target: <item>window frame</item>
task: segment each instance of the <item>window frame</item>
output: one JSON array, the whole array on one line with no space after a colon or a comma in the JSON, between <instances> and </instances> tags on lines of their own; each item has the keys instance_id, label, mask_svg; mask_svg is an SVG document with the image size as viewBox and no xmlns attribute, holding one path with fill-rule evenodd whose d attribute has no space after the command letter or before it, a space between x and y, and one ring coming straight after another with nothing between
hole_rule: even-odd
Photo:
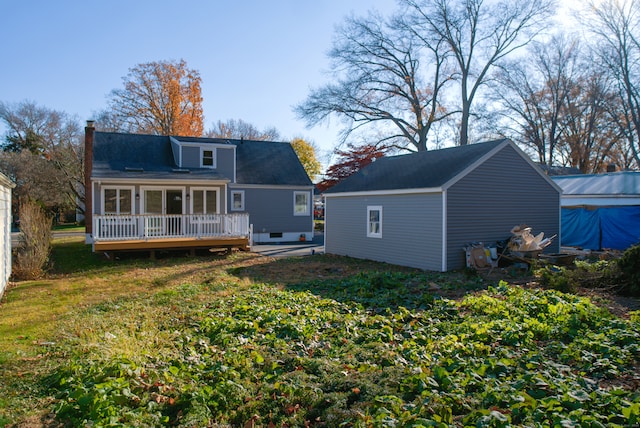
<instances>
[{"instance_id":1,"label":"window frame","mask_svg":"<svg viewBox=\"0 0 640 428\"><path fill-rule=\"evenodd\" d=\"M191 187L189 194L189 212L192 214L220 214L220 189L215 187ZM194 213L194 192L198 191L203 191L203 207L204 213ZM206 192L215 192L215 201L216 211L212 213L206 212L206 203L207 199Z\"/></svg>"},{"instance_id":2,"label":"window frame","mask_svg":"<svg viewBox=\"0 0 640 428\"><path fill-rule=\"evenodd\" d=\"M105 185L101 187L101 197L100 201L101 207L101 211L102 215L135 215L136 211L135 186L130 186ZM105 208L105 190L116 190L116 212L107 214ZM130 190L130 200L131 212L126 214L121 214L120 201L120 190Z\"/></svg>"},{"instance_id":3,"label":"window frame","mask_svg":"<svg viewBox=\"0 0 640 428\"><path fill-rule=\"evenodd\" d=\"M212 147L200 147L200 167L203 168L215 169L217 164L217 157L216 148ZM205 159L205 152L211 152L211 165L205 165L204 161Z\"/></svg>"},{"instance_id":4,"label":"window frame","mask_svg":"<svg viewBox=\"0 0 640 428\"><path fill-rule=\"evenodd\" d=\"M233 211L244 211L245 209L245 191L243 190L231 190L230 193L230 210ZM241 205L239 208L236 208L234 202L234 195L236 194L240 195Z\"/></svg>"},{"instance_id":5,"label":"window frame","mask_svg":"<svg viewBox=\"0 0 640 428\"><path fill-rule=\"evenodd\" d=\"M367 206L366 229L367 232L366 235L369 238L382 238L383 207L380 205L375 205L373 206ZM379 213L378 216L378 222L377 220L378 227L376 232L372 231L372 224L375 224L371 220L371 213L376 211Z\"/></svg>"},{"instance_id":6,"label":"window frame","mask_svg":"<svg viewBox=\"0 0 640 428\"><path fill-rule=\"evenodd\" d=\"M293 216L311 216L310 203L311 199L309 191L293 191ZM306 200L305 207L305 212L298 212L297 209L298 205L297 204L297 195L304 195Z\"/></svg>"}]
</instances>

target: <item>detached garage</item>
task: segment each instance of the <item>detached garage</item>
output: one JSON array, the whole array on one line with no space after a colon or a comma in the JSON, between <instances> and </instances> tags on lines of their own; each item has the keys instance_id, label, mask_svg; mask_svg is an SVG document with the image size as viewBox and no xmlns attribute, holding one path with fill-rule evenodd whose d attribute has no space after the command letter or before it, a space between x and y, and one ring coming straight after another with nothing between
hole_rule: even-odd
<instances>
[{"instance_id":1,"label":"detached garage","mask_svg":"<svg viewBox=\"0 0 640 428\"><path fill-rule=\"evenodd\" d=\"M325 192L325 252L435 271L445 271L463 268L466 264L464 247L472 242L494 243L509 238L511 229L516 225L526 224L536 232L544 232L547 237L560 233L560 188L550 179L510 140L497 140L490 142L383 158L379 159ZM546 250L553 253L559 250L557 238Z\"/></svg>"},{"instance_id":2,"label":"detached garage","mask_svg":"<svg viewBox=\"0 0 640 428\"><path fill-rule=\"evenodd\" d=\"M16 186L4 174L0 173L0 247L3 249L0 253L0 299L2 297L10 276L12 264L11 259L11 224L12 220L11 211L11 202L12 188Z\"/></svg>"},{"instance_id":3,"label":"detached garage","mask_svg":"<svg viewBox=\"0 0 640 428\"><path fill-rule=\"evenodd\" d=\"M624 250L640 242L640 172L625 171L602 174L562 176L552 178L564 190L561 200L562 214L562 245L592 250L612 249Z\"/></svg>"}]
</instances>

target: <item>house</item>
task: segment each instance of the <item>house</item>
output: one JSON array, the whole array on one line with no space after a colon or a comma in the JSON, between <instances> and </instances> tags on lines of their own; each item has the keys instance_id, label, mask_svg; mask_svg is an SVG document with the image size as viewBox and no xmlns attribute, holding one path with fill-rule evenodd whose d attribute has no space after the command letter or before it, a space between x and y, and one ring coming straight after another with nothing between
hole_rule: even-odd
<instances>
[{"instance_id":1,"label":"house","mask_svg":"<svg viewBox=\"0 0 640 428\"><path fill-rule=\"evenodd\" d=\"M16 185L7 177L0 172L0 246L2 250L0 254L0 299L2 297L11 275L12 267L11 234L11 227L12 221L11 208L12 190Z\"/></svg>"},{"instance_id":2,"label":"house","mask_svg":"<svg viewBox=\"0 0 640 428\"><path fill-rule=\"evenodd\" d=\"M289 143L257 141L97 132L90 120L85 129L85 205L91 209L85 209L86 238L96 252L190 248L234 247L247 249L251 242L276 242L313 239L313 185Z\"/></svg>"},{"instance_id":3,"label":"house","mask_svg":"<svg viewBox=\"0 0 640 428\"><path fill-rule=\"evenodd\" d=\"M560 189L510 140L498 140L483 143L383 158L379 159L325 192L325 252L435 271L447 271L466 267L464 247L473 242L482 242L486 245L508 239L512 228L517 225L526 224L536 232L544 232L547 238L560 233ZM545 251L558 252L558 244L555 239Z\"/></svg>"},{"instance_id":4,"label":"house","mask_svg":"<svg viewBox=\"0 0 640 428\"><path fill-rule=\"evenodd\" d=\"M551 177L563 191L561 202L562 245L593 250L611 249L624 250L640 242L640 172L624 171L601 174L591 174Z\"/></svg>"}]
</instances>

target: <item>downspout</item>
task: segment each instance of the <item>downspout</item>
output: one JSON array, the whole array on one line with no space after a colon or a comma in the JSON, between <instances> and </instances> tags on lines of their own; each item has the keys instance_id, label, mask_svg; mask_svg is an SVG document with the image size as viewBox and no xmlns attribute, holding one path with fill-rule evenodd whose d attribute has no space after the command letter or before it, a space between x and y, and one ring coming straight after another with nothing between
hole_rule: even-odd
<instances>
[{"instance_id":1,"label":"downspout","mask_svg":"<svg viewBox=\"0 0 640 428\"><path fill-rule=\"evenodd\" d=\"M85 242L88 244L93 242L92 236L93 210L92 183L91 179L92 171L93 147L95 127L95 122L92 120L87 120L85 130L84 164L84 170L85 178L84 182L85 192Z\"/></svg>"}]
</instances>

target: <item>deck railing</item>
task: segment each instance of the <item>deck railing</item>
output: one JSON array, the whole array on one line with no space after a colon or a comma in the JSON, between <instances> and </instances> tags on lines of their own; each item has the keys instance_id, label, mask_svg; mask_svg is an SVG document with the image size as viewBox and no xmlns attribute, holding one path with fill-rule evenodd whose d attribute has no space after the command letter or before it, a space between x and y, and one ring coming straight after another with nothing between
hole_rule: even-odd
<instances>
[{"instance_id":1,"label":"deck railing","mask_svg":"<svg viewBox=\"0 0 640 428\"><path fill-rule=\"evenodd\" d=\"M249 214L205 214L161 215L143 214L141 215L93 215L93 237L95 241L120 240L139 240L177 238L237 237L250 237Z\"/></svg>"}]
</instances>

